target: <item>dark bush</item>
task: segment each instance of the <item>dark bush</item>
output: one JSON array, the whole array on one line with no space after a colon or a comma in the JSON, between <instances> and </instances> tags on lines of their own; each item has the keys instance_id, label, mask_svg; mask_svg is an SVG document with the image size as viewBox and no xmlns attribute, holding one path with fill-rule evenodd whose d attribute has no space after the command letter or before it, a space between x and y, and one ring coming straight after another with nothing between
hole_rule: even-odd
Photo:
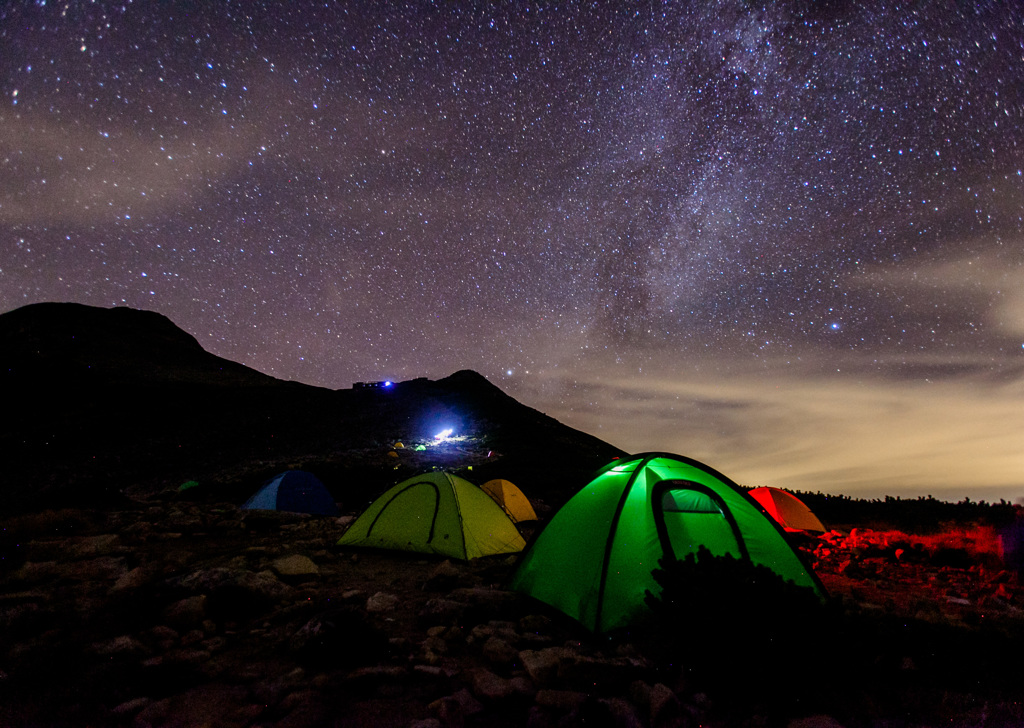
<instances>
[{"instance_id":1,"label":"dark bush","mask_svg":"<svg viewBox=\"0 0 1024 728\"><path fill-rule=\"evenodd\" d=\"M661 667L683 670L708 691L733 695L738 687L745 700L773 700L783 685L788 698L799 700L801 691L793 686L814 690L816 666L826 653L827 637L838 615L814 590L788 582L769 568L729 556L715 556L702 546L696 555L690 554L684 560L662 561L652 575L661 587L659 596L647 591L646 602L653 614L644 638L645 650Z\"/></svg>"},{"instance_id":2,"label":"dark bush","mask_svg":"<svg viewBox=\"0 0 1024 728\"><path fill-rule=\"evenodd\" d=\"M293 635L290 641L290 648L302 662L320 667L365 665L385 657L389 647L387 636L370 621L365 613L355 608L344 607L330 610L315 616Z\"/></svg>"},{"instance_id":3,"label":"dark bush","mask_svg":"<svg viewBox=\"0 0 1024 728\"><path fill-rule=\"evenodd\" d=\"M965 548L942 547L935 550L931 557L931 562L933 566L942 567L947 567L959 569L968 569L975 563Z\"/></svg>"}]
</instances>

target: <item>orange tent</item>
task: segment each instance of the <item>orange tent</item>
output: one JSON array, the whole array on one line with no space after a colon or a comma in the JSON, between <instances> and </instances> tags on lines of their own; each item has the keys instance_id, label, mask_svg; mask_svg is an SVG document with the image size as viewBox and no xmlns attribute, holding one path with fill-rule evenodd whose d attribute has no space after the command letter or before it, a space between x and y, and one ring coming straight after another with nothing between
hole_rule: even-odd
<instances>
[{"instance_id":1,"label":"orange tent","mask_svg":"<svg viewBox=\"0 0 1024 728\"><path fill-rule=\"evenodd\" d=\"M502 507L513 522L528 521L538 521L535 511L529 501L519 488L509 481L502 479L493 479L483 484L480 488Z\"/></svg>"},{"instance_id":2,"label":"orange tent","mask_svg":"<svg viewBox=\"0 0 1024 728\"><path fill-rule=\"evenodd\" d=\"M806 504L794 495L784 490L771 487L760 487L749 491L749 495L762 505L772 518L782 526L788 532L806 531L824 533L827 529Z\"/></svg>"}]
</instances>

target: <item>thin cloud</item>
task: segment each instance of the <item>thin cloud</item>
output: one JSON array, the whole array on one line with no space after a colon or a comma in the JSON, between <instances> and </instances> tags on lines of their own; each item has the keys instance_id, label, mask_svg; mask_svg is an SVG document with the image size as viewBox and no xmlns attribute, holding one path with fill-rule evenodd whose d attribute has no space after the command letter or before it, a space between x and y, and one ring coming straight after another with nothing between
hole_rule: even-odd
<instances>
[{"instance_id":1,"label":"thin cloud","mask_svg":"<svg viewBox=\"0 0 1024 728\"><path fill-rule=\"evenodd\" d=\"M624 376L609 372L565 388L561 406L553 415L629 451L665 450L695 457L721 470L738 482L834 493L930 493L940 484L947 494L960 489L960 498L987 488L1011 498L1024 487L1024 454L1018 444L1024 427L1024 384L1019 380L1001 384L984 384L976 381L922 382L913 385L881 379L868 381L818 374L724 376L653 370L639 376Z\"/></svg>"}]
</instances>

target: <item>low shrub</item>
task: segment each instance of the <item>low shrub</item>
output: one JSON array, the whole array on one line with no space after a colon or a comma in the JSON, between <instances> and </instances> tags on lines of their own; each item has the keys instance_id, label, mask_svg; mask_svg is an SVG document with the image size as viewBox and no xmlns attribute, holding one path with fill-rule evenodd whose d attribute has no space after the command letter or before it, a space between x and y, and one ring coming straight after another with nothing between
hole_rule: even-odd
<instances>
[{"instance_id":1,"label":"low shrub","mask_svg":"<svg viewBox=\"0 0 1024 728\"><path fill-rule=\"evenodd\" d=\"M645 652L663 669L672 668L683 671L709 691L743 695L744 699L775 701L781 688L787 691L787 699L798 699L806 690L794 690L794 685L814 691L816 665L823 656L839 614L813 590L785 580L769 568L727 555L715 556L703 547L683 560L662 560L652 574L662 591L656 595L648 591L645 600L652 614L643 639Z\"/></svg>"}]
</instances>

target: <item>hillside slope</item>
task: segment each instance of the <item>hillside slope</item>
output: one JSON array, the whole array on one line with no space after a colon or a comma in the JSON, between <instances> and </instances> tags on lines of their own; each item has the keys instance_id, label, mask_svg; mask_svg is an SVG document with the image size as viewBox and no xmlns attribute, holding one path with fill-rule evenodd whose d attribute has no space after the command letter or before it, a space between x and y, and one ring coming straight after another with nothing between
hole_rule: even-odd
<instances>
[{"instance_id":1,"label":"hillside slope","mask_svg":"<svg viewBox=\"0 0 1024 728\"><path fill-rule=\"evenodd\" d=\"M621 451L518 402L475 372L463 371L438 381L417 379L386 389L330 390L276 379L204 351L194 338L157 313L123 308L105 309L67 303L46 303L27 306L0 316L0 393L14 414L0 421L0 449L9 465L0 513L116 500L126 493L152 493L194 478L219 490L216 497L239 498L262 478L293 465L317 470L338 500L364 499L420 469L477 467L477 477L529 478L534 494L559 502L585 483L588 474ZM432 437L443 427L453 427L456 439L437 446ZM395 442L429 444L427 451L402 448L396 456L389 455Z\"/></svg>"}]
</instances>

